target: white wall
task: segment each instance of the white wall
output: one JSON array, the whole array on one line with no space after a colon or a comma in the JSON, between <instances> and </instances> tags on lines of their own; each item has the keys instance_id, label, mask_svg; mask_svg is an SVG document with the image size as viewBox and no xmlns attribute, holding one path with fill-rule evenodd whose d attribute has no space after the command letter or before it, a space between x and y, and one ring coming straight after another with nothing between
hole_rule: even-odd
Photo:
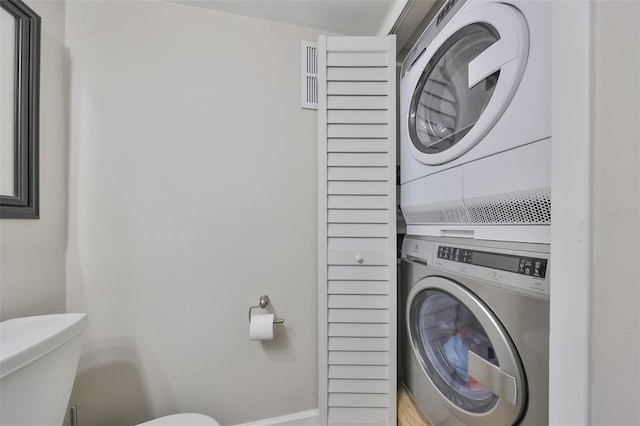
<instances>
[{"instance_id":1,"label":"white wall","mask_svg":"<svg viewBox=\"0 0 640 426\"><path fill-rule=\"evenodd\" d=\"M553 135L553 197L554 211L552 235L553 277L551 307L550 378L550 425L640 425L640 364L640 265L640 125L637 120L640 114L640 3L624 1L585 1L581 2L554 2L553 15Z\"/></svg>"},{"instance_id":2,"label":"white wall","mask_svg":"<svg viewBox=\"0 0 640 426\"><path fill-rule=\"evenodd\" d=\"M66 168L67 164L66 113L64 67L65 61L64 38L65 6L63 1L29 1L28 5L42 17L40 109L40 220L0 219L0 320L23 316L63 312L65 308L65 255L66 233Z\"/></svg>"},{"instance_id":3,"label":"white wall","mask_svg":"<svg viewBox=\"0 0 640 426\"><path fill-rule=\"evenodd\" d=\"M126 425L174 412L195 411L213 416L226 425L317 409L316 166L316 113L299 108L299 40L316 40L317 31L257 20L161 1L127 2L101 1L74 1L67 4L66 24L70 80L70 172L69 237L67 261L69 311L88 311L90 324L71 403L78 405L80 423ZM277 315L286 319L273 342L251 342L248 337L248 310L262 294L268 294Z\"/></svg>"},{"instance_id":4,"label":"white wall","mask_svg":"<svg viewBox=\"0 0 640 426\"><path fill-rule=\"evenodd\" d=\"M591 243L591 157L591 46L590 39L592 18L590 1L557 1L552 3L552 59L551 63L552 83L552 194L551 267L552 271L550 311L549 382L549 424L560 426L583 426L589 424L590 375L590 321Z\"/></svg>"},{"instance_id":5,"label":"white wall","mask_svg":"<svg viewBox=\"0 0 640 426\"><path fill-rule=\"evenodd\" d=\"M593 281L591 326L592 366L591 388L592 392L591 423L595 425L640 425L640 302L640 38L640 1L594 1L593 122L594 147L593 152Z\"/></svg>"}]
</instances>

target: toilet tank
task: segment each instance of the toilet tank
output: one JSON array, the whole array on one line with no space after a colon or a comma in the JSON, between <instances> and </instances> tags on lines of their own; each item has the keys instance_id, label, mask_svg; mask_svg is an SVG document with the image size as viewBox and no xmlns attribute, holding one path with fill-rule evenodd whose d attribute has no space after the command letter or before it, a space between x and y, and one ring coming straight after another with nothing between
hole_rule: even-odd
<instances>
[{"instance_id":1,"label":"toilet tank","mask_svg":"<svg viewBox=\"0 0 640 426\"><path fill-rule=\"evenodd\" d=\"M12 319L0 322L0 425L62 425L74 381L82 343L81 336L87 322L86 313L46 315Z\"/></svg>"}]
</instances>

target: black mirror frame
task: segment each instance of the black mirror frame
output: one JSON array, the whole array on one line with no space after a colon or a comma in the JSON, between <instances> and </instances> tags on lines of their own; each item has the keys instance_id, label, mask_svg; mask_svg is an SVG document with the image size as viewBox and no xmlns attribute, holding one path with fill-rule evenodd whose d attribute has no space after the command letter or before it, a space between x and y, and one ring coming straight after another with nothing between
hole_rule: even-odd
<instances>
[{"instance_id":1,"label":"black mirror frame","mask_svg":"<svg viewBox=\"0 0 640 426\"><path fill-rule=\"evenodd\" d=\"M0 195L0 219L39 219L39 98L41 17L20 0L0 0L0 7L16 18L15 95L15 135L14 196Z\"/></svg>"}]
</instances>

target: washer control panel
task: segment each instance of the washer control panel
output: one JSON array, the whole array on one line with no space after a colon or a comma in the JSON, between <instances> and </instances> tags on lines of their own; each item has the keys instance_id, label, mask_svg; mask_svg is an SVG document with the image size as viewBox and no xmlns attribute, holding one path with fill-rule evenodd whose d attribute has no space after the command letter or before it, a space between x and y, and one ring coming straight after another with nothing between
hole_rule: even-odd
<instances>
[{"instance_id":1,"label":"washer control panel","mask_svg":"<svg viewBox=\"0 0 640 426\"><path fill-rule=\"evenodd\" d=\"M550 295L549 276L549 253L539 253L520 250L486 247L479 245L469 245L447 242L442 242L406 237L403 243L403 257L417 260L435 268L449 271L489 281L499 286L514 290L545 297ZM517 246L517 242L512 245Z\"/></svg>"},{"instance_id":2,"label":"washer control panel","mask_svg":"<svg viewBox=\"0 0 640 426\"><path fill-rule=\"evenodd\" d=\"M484 251L473 249L442 245L438 247L437 258L491 268L514 273L536 277L545 278L547 266L547 259L526 256L526 257L515 255Z\"/></svg>"}]
</instances>

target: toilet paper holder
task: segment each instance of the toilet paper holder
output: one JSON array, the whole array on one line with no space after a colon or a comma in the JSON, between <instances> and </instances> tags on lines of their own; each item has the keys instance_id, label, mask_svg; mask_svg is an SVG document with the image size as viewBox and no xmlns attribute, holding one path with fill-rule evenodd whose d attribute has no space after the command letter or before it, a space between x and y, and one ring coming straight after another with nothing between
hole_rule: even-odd
<instances>
[{"instance_id":1,"label":"toilet paper holder","mask_svg":"<svg viewBox=\"0 0 640 426\"><path fill-rule=\"evenodd\" d=\"M249 316L249 322L251 322L251 311L254 309L258 308L265 309L269 304L269 297L266 295L264 295L259 298L259 305L251 306L249 309L248 318ZM274 319L274 324L282 324L284 323L284 319Z\"/></svg>"}]
</instances>

